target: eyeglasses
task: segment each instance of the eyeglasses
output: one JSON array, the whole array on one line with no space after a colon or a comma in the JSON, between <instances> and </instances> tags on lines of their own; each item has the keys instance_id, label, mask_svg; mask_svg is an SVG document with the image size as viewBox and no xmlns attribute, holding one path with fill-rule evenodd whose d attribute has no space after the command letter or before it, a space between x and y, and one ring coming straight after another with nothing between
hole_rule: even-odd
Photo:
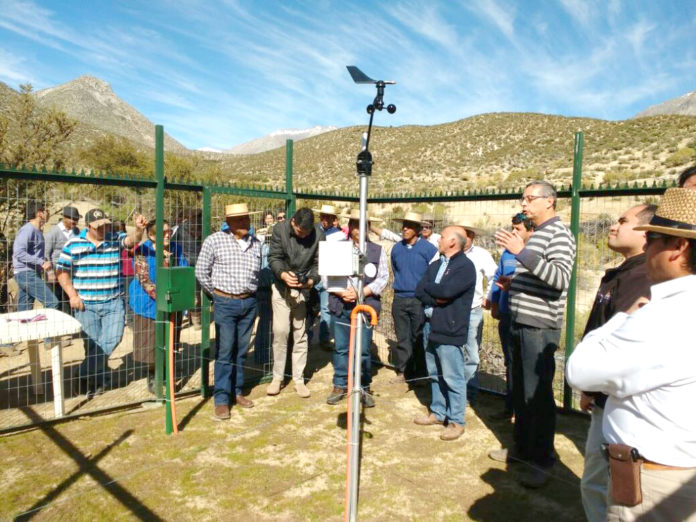
<instances>
[{"instance_id":1,"label":"eyeglasses","mask_svg":"<svg viewBox=\"0 0 696 522\"><path fill-rule=\"evenodd\" d=\"M434 228L430 225L423 225L422 228L425 229L431 229Z\"/></svg>"},{"instance_id":2,"label":"eyeglasses","mask_svg":"<svg viewBox=\"0 0 696 522\"><path fill-rule=\"evenodd\" d=\"M285 219L285 215L278 215L277 217L277 221L284 221Z\"/></svg>"},{"instance_id":3,"label":"eyeglasses","mask_svg":"<svg viewBox=\"0 0 696 522\"><path fill-rule=\"evenodd\" d=\"M530 203L534 200L541 198L545 198L549 196L539 195L525 195L527 196L522 196L519 201L521 205L522 204L526 202L526 203Z\"/></svg>"}]
</instances>

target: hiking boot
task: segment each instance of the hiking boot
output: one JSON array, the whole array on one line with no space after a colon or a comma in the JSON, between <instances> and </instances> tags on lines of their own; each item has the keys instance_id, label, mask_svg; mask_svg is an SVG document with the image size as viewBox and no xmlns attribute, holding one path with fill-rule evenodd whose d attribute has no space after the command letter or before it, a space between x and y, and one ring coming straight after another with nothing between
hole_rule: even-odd
<instances>
[{"instance_id":1,"label":"hiking boot","mask_svg":"<svg viewBox=\"0 0 696 522\"><path fill-rule=\"evenodd\" d=\"M414 423L421 426L438 425L443 425L444 421L438 419L432 412L427 415L421 415L413 419Z\"/></svg>"},{"instance_id":2,"label":"hiking boot","mask_svg":"<svg viewBox=\"0 0 696 522\"><path fill-rule=\"evenodd\" d=\"M212 419L215 421L224 421L230 419L230 409L228 405L221 404L223 405L217 405L214 407L214 411Z\"/></svg>"},{"instance_id":3,"label":"hiking boot","mask_svg":"<svg viewBox=\"0 0 696 522\"><path fill-rule=\"evenodd\" d=\"M525 487L532 489L537 489L546 485L549 481L551 479L550 468L546 469L537 467L534 467L530 470L526 470L519 480L520 484Z\"/></svg>"},{"instance_id":4,"label":"hiking boot","mask_svg":"<svg viewBox=\"0 0 696 522\"><path fill-rule=\"evenodd\" d=\"M282 381L282 380L277 379L273 379L272 381L267 388L266 392L268 396L269 395L274 396L279 394L281 389Z\"/></svg>"},{"instance_id":5,"label":"hiking boot","mask_svg":"<svg viewBox=\"0 0 696 522\"><path fill-rule=\"evenodd\" d=\"M511 463L520 462L526 460L520 452L514 449L500 448L502 449L491 450L488 454L489 458L495 461L507 463Z\"/></svg>"},{"instance_id":6,"label":"hiking boot","mask_svg":"<svg viewBox=\"0 0 696 522\"><path fill-rule=\"evenodd\" d=\"M238 394L235 398L235 403L239 406L246 409L255 407L254 406L254 402L240 394Z\"/></svg>"},{"instance_id":7,"label":"hiking boot","mask_svg":"<svg viewBox=\"0 0 696 522\"><path fill-rule=\"evenodd\" d=\"M310 391L304 383L305 382L295 382L295 390L298 396L302 398L307 398L311 395Z\"/></svg>"},{"instance_id":8,"label":"hiking boot","mask_svg":"<svg viewBox=\"0 0 696 522\"><path fill-rule=\"evenodd\" d=\"M371 408L375 407L375 401L374 396L370 389L369 388L365 390L363 390L362 399L362 405L363 403L364 408Z\"/></svg>"},{"instance_id":9,"label":"hiking boot","mask_svg":"<svg viewBox=\"0 0 696 522\"><path fill-rule=\"evenodd\" d=\"M327 398L326 403L330 405L336 405L345 398L347 394L346 389L334 386L334 387L331 393Z\"/></svg>"},{"instance_id":10,"label":"hiking boot","mask_svg":"<svg viewBox=\"0 0 696 522\"><path fill-rule=\"evenodd\" d=\"M452 441L457 439L463 435L465 431L465 427L456 423L449 423L446 428L442 431L440 435L440 439L444 441Z\"/></svg>"}]
</instances>

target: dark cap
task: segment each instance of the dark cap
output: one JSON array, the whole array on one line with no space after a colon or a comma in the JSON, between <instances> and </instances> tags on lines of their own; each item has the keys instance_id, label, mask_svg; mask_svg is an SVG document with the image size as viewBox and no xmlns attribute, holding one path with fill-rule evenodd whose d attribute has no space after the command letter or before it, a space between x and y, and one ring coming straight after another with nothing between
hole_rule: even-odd
<instances>
[{"instance_id":1,"label":"dark cap","mask_svg":"<svg viewBox=\"0 0 696 522\"><path fill-rule=\"evenodd\" d=\"M62 215L76 221L78 221L81 217L77 208L71 206L67 206L63 208Z\"/></svg>"},{"instance_id":2,"label":"dark cap","mask_svg":"<svg viewBox=\"0 0 696 522\"><path fill-rule=\"evenodd\" d=\"M102 210L98 209L91 209L85 216L85 221L86 225L94 228L111 223L111 221L108 217Z\"/></svg>"}]
</instances>

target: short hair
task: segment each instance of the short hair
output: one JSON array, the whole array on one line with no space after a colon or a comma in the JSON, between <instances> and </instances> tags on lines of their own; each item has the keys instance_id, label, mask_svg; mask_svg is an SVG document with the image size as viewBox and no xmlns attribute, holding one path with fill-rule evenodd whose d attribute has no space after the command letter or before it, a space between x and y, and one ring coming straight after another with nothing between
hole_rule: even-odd
<instances>
[{"instance_id":1,"label":"short hair","mask_svg":"<svg viewBox=\"0 0 696 522\"><path fill-rule=\"evenodd\" d=\"M692 274L696 274L696 239L688 238L689 250L689 254L687 263L687 267Z\"/></svg>"},{"instance_id":2,"label":"short hair","mask_svg":"<svg viewBox=\"0 0 696 522\"><path fill-rule=\"evenodd\" d=\"M264 219L269 215L275 219L275 215L273 211L271 210L265 210L263 213L262 218Z\"/></svg>"},{"instance_id":3,"label":"short hair","mask_svg":"<svg viewBox=\"0 0 696 522\"><path fill-rule=\"evenodd\" d=\"M150 235L154 235L156 231L156 222L157 221L153 220L146 225L146 232L148 236ZM164 224L169 225L169 221L165 219L166 220L163 220L163 226L165 225Z\"/></svg>"},{"instance_id":4,"label":"short hair","mask_svg":"<svg viewBox=\"0 0 696 522\"><path fill-rule=\"evenodd\" d=\"M545 197L549 197L553 199L553 208L556 208L557 197L557 193L555 188L551 184L546 181L542 180L535 180L528 183L525 187L525 189L531 186L541 186L541 195Z\"/></svg>"},{"instance_id":5,"label":"short hair","mask_svg":"<svg viewBox=\"0 0 696 522\"><path fill-rule=\"evenodd\" d=\"M522 223L527 231L531 231L534 227L534 223L524 213L520 212L513 216L511 221L513 225Z\"/></svg>"},{"instance_id":6,"label":"short hair","mask_svg":"<svg viewBox=\"0 0 696 522\"><path fill-rule=\"evenodd\" d=\"M646 224L650 222L654 216L657 209L657 205L645 203L643 209L636 214L637 219L638 217L639 224Z\"/></svg>"},{"instance_id":7,"label":"short hair","mask_svg":"<svg viewBox=\"0 0 696 522\"><path fill-rule=\"evenodd\" d=\"M25 212L27 222L28 221L36 218L38 212L46 210L46 205L42 202L35 200L31 200L26 203Z\"/></svg>"},{"instance_id":8,"label":"short hair","mask_svg":"<svg viewBox=\"0 0 696 522\"><path fill-rule=\"evenodd\" d=\"M314 225L314 214L311 208L303 207L298 209L293 216L293 220L296 226L299 226L302 230L307 231L311 231Z\"/></svg>"},{"instance_id":9,"label":"short hair","mask_svg":"<svg viewBox=\"0 0 696 522\"><path fill-rule=\"evenodd\" d=\"M684 187L685 184L688 179L695 175L696 175L696 165L687 168L679 175L678 182L679 187Z\"/></svg>"}]
</instances>

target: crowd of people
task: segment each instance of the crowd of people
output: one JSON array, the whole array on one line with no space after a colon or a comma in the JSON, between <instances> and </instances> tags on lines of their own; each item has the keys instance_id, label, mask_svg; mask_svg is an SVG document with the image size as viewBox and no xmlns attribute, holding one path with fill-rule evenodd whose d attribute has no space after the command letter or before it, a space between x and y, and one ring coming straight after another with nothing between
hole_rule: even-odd
<instances>
[{"instance_id":1,"label":"crowd of people","mask_svg":"<svg viewBox=\"0 0 696 522\"><path fill-rule=\"evenodd\" d=\"M85 230L76 228L80 215L74 207L64 207L61 221L43 236L46 208L35 201L27 205L27 221L14 240L13 267L19 290L19 310L31 309L35 300L56 310L65 302L83 327L86 356L79 371L92 394L108 386L107 359L120 341L125 324L121 282L123 251L131 252L132 278L128 299L134 315L134 357L150 370L149 385L154 367L156 251L163 249L165 266L194 266L198 285L213 301L216 338L212 419L229 420L232 406L254 407L244 390L244 368L257 315L256 351L272 346L273 368L266 395L277 396L290 379L299 398L311 397L304 375L314 322L318 318L318 346L332 351L333 381L326 402L335 406L347 397L350 314L361 301L381 313L381 297L389 282L391 265L393 299L391 311L397 340L389 356L395 373L392 383L430 384L429 409L412 420L417 426L441 426L440 439L453 442L465 433L465 412L476 391L484 308L497 320L506 369L506 398L495 419L512 420L512 446L489 451L490 459L511 464L528 463L519 481L528 488L541 488L550 480L557 457L554 445L557 406L553 392L556 358L577 248L575 237L557 214L557 191L542 179L527 184L509 226L495 232L495 244L503 251L498 261L476 242L482 231L467 222L447 223L435 234L435 221L416 212L405 213L398 233L379 226L381 221L368 215L368 228L381 243L365 238L365 261L375 267L359 285L356 277L347 277L339 288L318 272L321 241L350 241L354 255L359 255L360 231L358 210L342 214L329 204L318 209L300 208L287 220L284 212L264 212L261 229L252 230L250 209L244 202L226 205L224 226L203 240L184 220L176 228L182 243L173 242L169 222L163 222L163 245L156 244L155 223L136 215L132 233L117 229L103 211L94 208L85 215ZM608 247L624 259L619 266L605 271L582 338L564 368L569 385L581 392L580 407L591 415L581 487L583 505L589 520L690 520L696 517L696 418L688 404L696 391L696 350L684 327L696 299L696 167L681 174L678 188L668 189L658 205L640 204L624 210L609 230ZM364 320L361 340L363 407L374 407L370 347L374 331ZM393 242L390 254L381 244Z\"/></svg>"}]
</instances>

